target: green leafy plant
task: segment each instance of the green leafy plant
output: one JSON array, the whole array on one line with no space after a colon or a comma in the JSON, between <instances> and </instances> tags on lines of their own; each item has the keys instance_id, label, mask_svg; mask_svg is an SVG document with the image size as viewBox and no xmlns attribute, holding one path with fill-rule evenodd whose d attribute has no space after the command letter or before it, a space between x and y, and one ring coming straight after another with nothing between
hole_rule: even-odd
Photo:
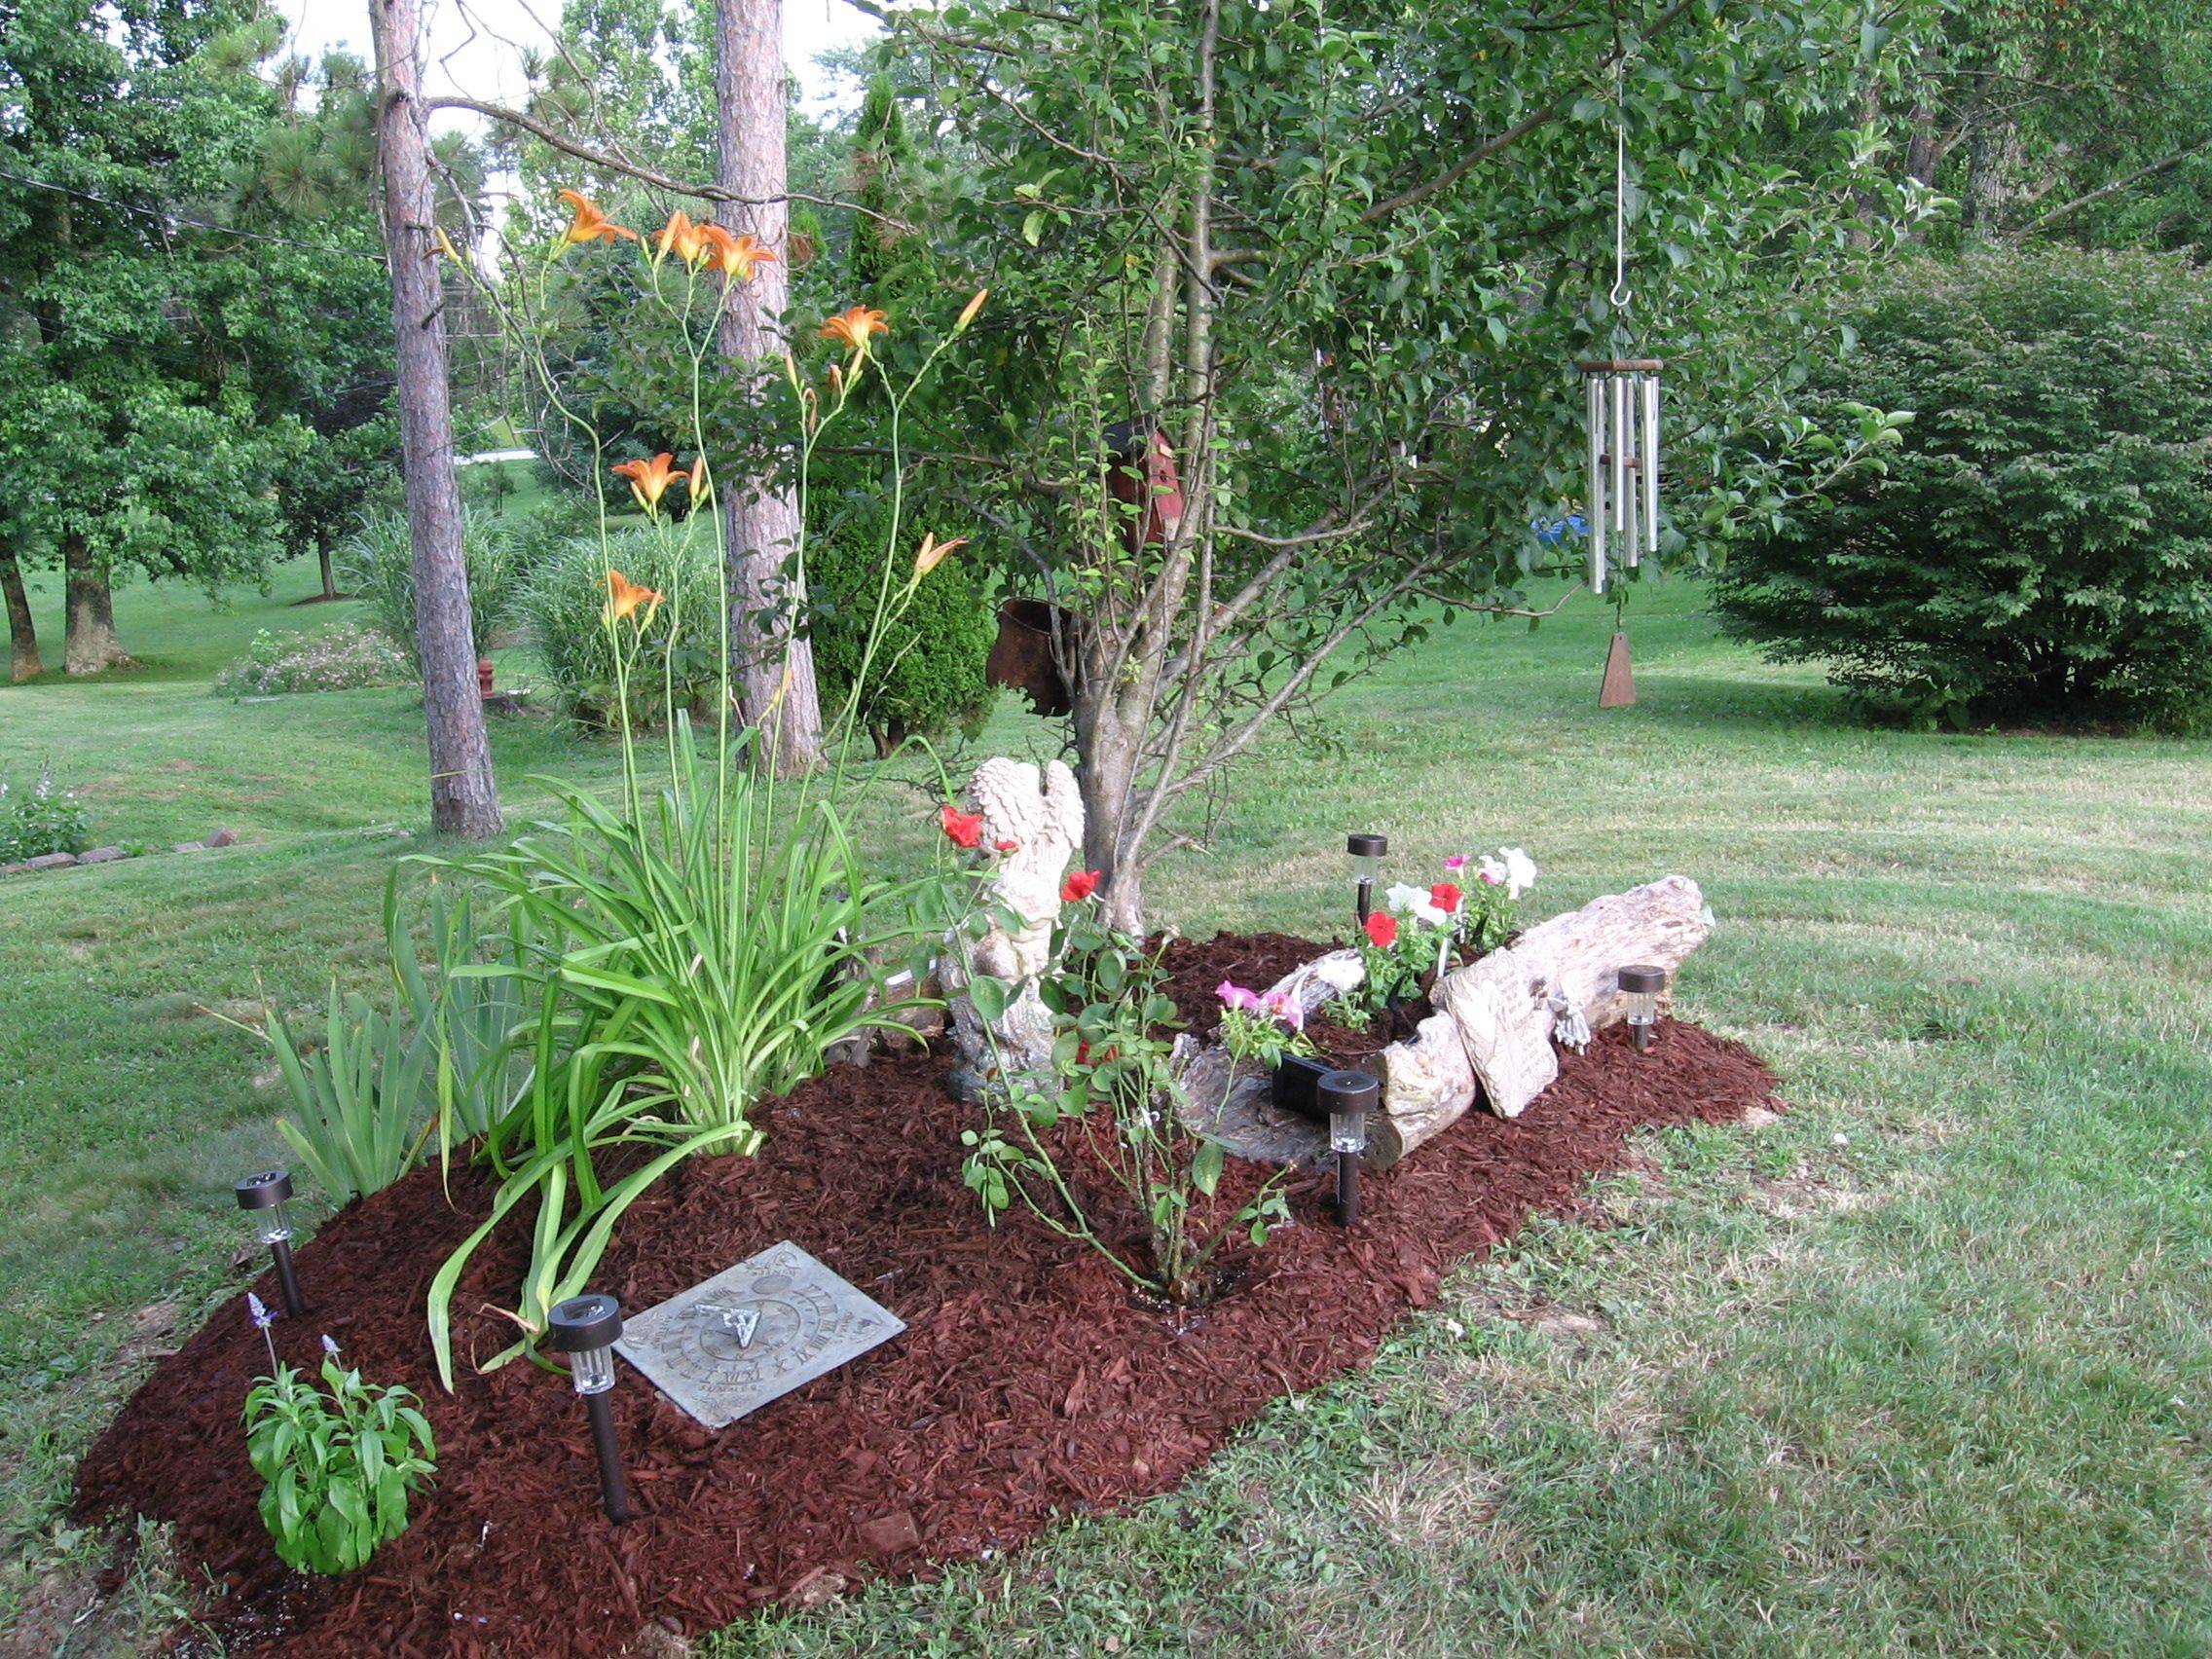
<instances>
[{"instance_id":1,"label":"green leafy plant","mask_svg":"<svg viewBox=\"0 0 2212 1659\"><path fill-rule=\"evenodd\" d=\"M1272 1070L1279 1066L1286 1055L1311 1057L1317 1051L1304 1028L1304 1009L1294 998L1259 993L1226 980L1215 990L1224 1006L1218 1028L1221 1040L1235 1060L1258 1064Z\"/></svg>"},{"instance_id":2,"label":"green leafy plant","mask_svg":"<svg viewBox=\"0 0 2212 1659\"><path fill-rule=\"evenodd\" d=\"M2212 476L2202 445L2212 425L2212 293L2187 260L2052 249L1979 253L1956 264L1917 261L1847 315L1815 384L1828 409L1915 408L1881 474L1858 474L1822 498L1800 502L1762 538L1734 552L1715 583L1715 604L1730 632L1760 643L1774 660L1821 660L1868 706L1923 726L2012 719L2073 723L2114 720L2201 726L2212 704Z\"/></svg>"},{"instance_id":3,"label":"green leafy plant","mask_svg":"<svg viewBox=\"0 0 2212 1659\"><path fill-rule=\"evenodd\" d=\"M1183 1305L1202 1298L1208 1266L1228 1239L1238 1235L1264 1246L1272 1223L1289 1217L1282 1187L1287 1170L1272 1175L1241 1204L1215 1203L1227 1163L1224 1146L1191 1127L1184 1113L1188 1103L1174 1059L1175 1005L1160 987L1165 977L1159 955L1104 926L1086 907L1063 925L1055 953L1060 969L1039 988L1054 1018L1052 1085L1000 1068L1011 1080L988 1124L963 1132L964 1179L992 1220L1017 1202L1052 1232L1094 1248L1138 1287ZM1102 1177L1139 1221L1149 1244L1135 1257L1101 1233L1082 1193L1093 1177Z\"/></svg>"},{"instance_id":4,"label":"green leafy plant","mask_svg":"<svg viewBox=\"0 0 2212 1659\"><path fill-rule=\"evenodd\" d=\"M323 1046L305 1054L281 1011L271 1007L263 1030L294 1104L291 1114L278 1120L277 1129L313 1177L337 1203L383 1190L411 1168L421 1155L429 1119L424 1107L436 1051L424 1031L356 996L343 996L335 982L330 989Z\"/></svg>"},{"instance_id":5,"label":"green leafy plant","mask_svg":"<svg viewBox=\"0 0 2212 1659\"><path fill-rule=\"evenodd\" d=\"M861 658L867 654L885 536L882 504L870 496L852 505L820 541L812 571L810 634L823 685L837 696L857 695L858 719L882 757L892 754L912 734L939 739L956 729L973 736L987 717L996 694L984 674L997 630L997 616L981 582L965 570L948 571L922 587L874 648L872 668L865 683L857 679Z\"/></svg>"},{"instance_id":6,"label":"green leafy plant","mask_svg":"<svg viewBox=\"0 0 2212 1659\"><path fill-rule=\"evenodd\" d=\"M295 1569L337 1575L364 1567L378 1547L406 1530L410 1497L427 1486L436 1474L433 1433L412 1391L402 1386L374 1387L357 1371L341 1366L338 1346L325 1336L320 1389L290 1365L278 1364L247 1393L244 1414L249 1460L266 1485L258 1507L280 1560Z\"/></svg>"},{"instance_id":7,"label":"green leafy plant","mask_svg":"<svg viewBox=\"0 0 2212 1659\"><path fill-rule=\"evenodd\" d=\"M91 815L73 792L55 788L50 767L42 767L38 780L29 791L14 791L5 779L0 779L0 864L19 862L59 852L78 853L90 844Z\"/></svg>"},{"instance_id":8,"label":"green leafy plant","mask_svg":"<svg viewBox=\"0 0 2212 1659\"><path fill-rule=\"evenodd\" d=\"M520 594L519 613L536 648L542 675L565 710L584 724L613 729L625 718L634 728L648 729L664 722L666 702L712 719L722 636L716 550L693 536L665 535L659 526L613 530L603 547L596 536L560 542L539 562ZM618 674L616 640L602 618L610 567L667 600L624 646L633 654Z\"/></svg>"},{"instance_id":9,"label":"green leafy plant","mask_svg":"<svg viewBox=\"0 0 2212 1659\"><path fill-rule=\"evenodd\" d=\"M401 904L397 870L387 881L385 903L387 945L400 989L417 1029L427 1036L436 1058L434 1115L441 1136L441 1156L449 1154L454 1142L487 1135L522 1099L534 1070L534 1046L516 1037L530 1028L535 1006L526 992L536 957L537 930L531 911L521 906L500 906L498 920L482 926L470 892L434 878L428 885L426 925L436 969L426 976L416 954Z\"/></svg>"}]
</instances>

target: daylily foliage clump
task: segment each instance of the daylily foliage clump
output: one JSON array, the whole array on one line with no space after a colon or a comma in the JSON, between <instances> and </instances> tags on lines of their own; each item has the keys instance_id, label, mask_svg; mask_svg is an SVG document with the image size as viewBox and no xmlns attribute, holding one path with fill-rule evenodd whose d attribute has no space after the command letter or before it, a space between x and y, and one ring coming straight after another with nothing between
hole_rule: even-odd
<instances>
[{"instance_id":1,"label":"daylily foliage clump","mask_svg":"<svg viewBox=\"0 0 2212 1659\"><path fill-rule=\"evenodd\" d=\"M928 954L931 879L893 884L876 875L852 826L859 782L842 759L824 776L780 780L773 703L754 726L736 720L729 564L704 385L719 368L704 322L731 286L753 281L776 250L678 210L649 240L611 219L581 192L562 191L572 217L512 291L481 285L520 339L546 404L595 458L602 563L599 616L614 672L613 721L622 745L622 785L616 800L548 779L563 815L502 850L436 863L494 895L495 924L525 920L534 948L485 959L470 938L442 965L441 983L508 979L523 1013L504 1042L523 1066L461 1064L450 1045L440 1051L441 1114L487 1125L474 1151L501 1182L489 1216L435 1275L429 1306L433 1348L451 1382L453 1297L471 1255L512 1212L534 1213L532 1258L509 1316L520 1338L489 1364L534 1349L553 1304L585 1288L623 1211L681 1161L700 1153L750 1153L760 1141L756 1106L821 1072L832 1048L901 1013L881 992L903 956ZM632 246L635 305L670 325L652 336L682 341L692 409L685 465L674 449L608 464L592 420L571 400L529 327L566 256L606 257ZM819 385L787 354L799 477L871 368L870 343L890 326L882 314L857 306L823 326L850 351ZM873 592L867 653L962 537L906 545L895 495ZM713 571L715 657L704 716L694 723L695 687L677 678L675 650L646 651L651 639L684 637L683 602L700 565ZM656 587L614 564L608 492L618 480L645 516ZM658 664L659 719L637 718L630 685L642 663ZM974 300L905 386L883 390L895 410L977 313ZM849 698L831 731L840 755L849 749L856 707ZM470 1100L478 1075L500 1079L497 1101ZM803 580L804 534L791 561ZM466 1139L440 1129L441 1148Z\"/></svg>"}]
</instances>

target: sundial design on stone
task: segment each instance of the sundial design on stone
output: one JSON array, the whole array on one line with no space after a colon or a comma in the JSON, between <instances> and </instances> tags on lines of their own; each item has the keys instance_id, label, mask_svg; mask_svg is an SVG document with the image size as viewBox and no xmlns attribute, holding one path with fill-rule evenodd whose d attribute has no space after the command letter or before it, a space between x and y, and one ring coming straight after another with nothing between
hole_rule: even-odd
<instances>
[{"instance_id":1,"label":"sundial design on stone","mask_svg":"<svg viewBox=\"0 0 2212 1659\"><path fill-rule=\"evenodd\" d=\"M677 1404L706 1426L719 1428L904 1331L903 1322L795 1245L785 1240L628 1320L616 1349Z\"/></svg>"}]
</instances>

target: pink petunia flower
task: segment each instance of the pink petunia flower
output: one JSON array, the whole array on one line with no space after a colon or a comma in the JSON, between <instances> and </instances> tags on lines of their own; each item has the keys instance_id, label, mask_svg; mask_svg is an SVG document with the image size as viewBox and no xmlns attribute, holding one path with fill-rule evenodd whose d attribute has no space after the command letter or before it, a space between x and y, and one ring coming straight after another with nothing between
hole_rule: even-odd
<instances>
[{"instance_id":1,"label":"pink petunia flower","mask_svg":"<svg viewBox=\"0 0 2212 1659\"><path fill-rule=\"evenodd\" d=\"M1263 1000L1259 994L1225 979L1216 988L1216 995L1227 1009L1246 1012L1259 1012L1263 1007Z\"/></svg>"}]
</instances>

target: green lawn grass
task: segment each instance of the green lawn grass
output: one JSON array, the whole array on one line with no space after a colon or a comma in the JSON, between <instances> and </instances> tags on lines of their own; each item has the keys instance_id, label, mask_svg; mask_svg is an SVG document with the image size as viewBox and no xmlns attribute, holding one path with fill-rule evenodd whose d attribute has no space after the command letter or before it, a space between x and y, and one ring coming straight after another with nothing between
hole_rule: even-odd
<instances>
[{"instance_id":1,"label":"green lawn grass","mask_svg":"<svg viewBox=\"0 0 2212 1659\"><path fill-rule=\"evenodd\" d=\"M1178 925L1334 930L1346 904L1343 831L1387 830L1401 873L1451 850L1522 843L1545 866L1540 910L1677 868L1703 882L1721 926L1681 978L1683 1009L1772 1058L1793 1110L1777 1124L1649 1136L1640 1169L1598 1187L1591 1219L1535 1226L1405 1328L1372 1372L1281 1404L1185 1490L1124 1517L1075 1518L1041 1545L921 1587L881 1587L720 1637L719 1654L1457 1655L1477 1651L1854 1653L1924 1650L2199 1654L2212 1648L2212 1051L2211 743L1883 733L1855 726L1817 676L1766 667L1703 621L1692 583L1634 593L1640 704L1603 715L1594 706L1608 616L1592 605L1539 631L1466 623L1333 700L1317 732L1275 740L1241 777L1209 856L1170 860L1152 885L1155 917ZM381 970L377 895L393 859L424 841L420 714L398 690L235 705L205 695L205 678L259 626L302 626L306 571L213 616L201 599L131 589L120 605L127 645L151 666L102 682L0 689L0 774L52 764L89 799L103 837L166 842L226 824L259 844L0 883L0 1382L14 1402L0 1451L0 1518L13 1541L0 1619L97 1547L59 1526L72 1456L141 1370L135 1310L174 1301L187 1323L238 1282L229 1180L276 1150L263 1057L195 1005L316 1004L329 975L367 985ZM517 817L532 811L531 771L608 780L612 756L545 720L501 722L495 747ZM1047 741L1036 721L1002 712L982 747L1027 751ZM889 840L922 815L924 795L901 789L876 803Z\"/></svg>"}]
</instances>

